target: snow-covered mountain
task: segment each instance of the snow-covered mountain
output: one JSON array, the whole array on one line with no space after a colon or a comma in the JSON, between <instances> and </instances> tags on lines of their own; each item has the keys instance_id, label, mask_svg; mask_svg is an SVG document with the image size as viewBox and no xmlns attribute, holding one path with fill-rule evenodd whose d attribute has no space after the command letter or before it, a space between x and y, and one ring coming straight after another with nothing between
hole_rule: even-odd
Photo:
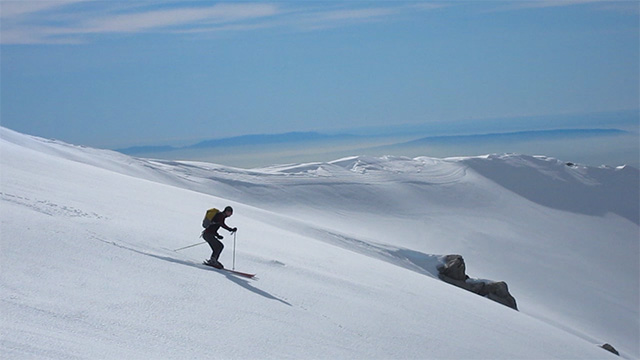
<instances>
[{"instance_id":1,"label":"snow-covered mountain","mask_svg":"<svg viewBox=\"0 0 640 360\"><path fill-rule=\"evenodd\" d=\"M204 163L149 160L37 138L0 128L0 302L0 357L5 358L433 358L519 359L616 358L598 346L609 342L626 358L639 358L639 266L638 168L584 167L541 156L495 155L466 158L352 157L325 163L290 164L249 170ZM259 274L255 281L212 270L199 264L211 254L206 244L179 251L175 249L199 242L200 224L206 208L232 205L236 212L226 223L239 228L236 240L236 269ZM505 281L518 302L519 312L440 281L433 270L443 254L463 254L470 276ZM226 248L220 260L230 268L235 238L223 231Z\"/></svg>"}]
</instances>

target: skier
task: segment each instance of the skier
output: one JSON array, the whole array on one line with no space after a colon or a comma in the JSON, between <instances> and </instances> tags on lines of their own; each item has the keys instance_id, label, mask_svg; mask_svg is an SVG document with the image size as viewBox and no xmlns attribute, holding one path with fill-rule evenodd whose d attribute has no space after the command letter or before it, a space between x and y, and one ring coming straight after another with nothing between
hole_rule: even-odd
<instances>
[{"instance_id":1,"label":"skier","mask_svg":"<svg viewBox=\"0 0 640 360\"><path fill-rule=\"evenodd\" d=\"M232 207L228 206L222 212L218 212L213 218L212 224L203 231L202 236L204 239L210 246L213 252L207 264L219 269L223 269L223 265L218 260L224 246L219 240L224 238L218 233L218 229L222 227L233 234L237 231L237 227L231 228L225 224L225 219L231 216L233 213Z\"/></svg>"}]
</instances>

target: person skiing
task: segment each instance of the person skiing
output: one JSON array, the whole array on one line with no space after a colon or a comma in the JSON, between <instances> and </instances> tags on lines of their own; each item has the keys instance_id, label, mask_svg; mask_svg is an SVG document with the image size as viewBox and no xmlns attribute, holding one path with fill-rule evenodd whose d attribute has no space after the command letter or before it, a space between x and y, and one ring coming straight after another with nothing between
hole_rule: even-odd
<instances>
[{"instance_id":1,"label":"person skiing","mask_svg":"<svg viewBox=\"0 0 640 360\"><path fill-rule=\"evenodd\" d=\"M222 264L218 260L221 253L224 247L223 243L219 241L224 238L218 233L218 229L221 227L233 234L237 231L237 227L231 228L225 224L225 219L233 215L233 211L232 207L228 206L222 212L218 212L213 218L213 220L209 226L203 231L202 236L205 241L209 244L213 252L210 259L206 263L211 266L220 269L224 268Z\"/></svg>"}]
</instances>

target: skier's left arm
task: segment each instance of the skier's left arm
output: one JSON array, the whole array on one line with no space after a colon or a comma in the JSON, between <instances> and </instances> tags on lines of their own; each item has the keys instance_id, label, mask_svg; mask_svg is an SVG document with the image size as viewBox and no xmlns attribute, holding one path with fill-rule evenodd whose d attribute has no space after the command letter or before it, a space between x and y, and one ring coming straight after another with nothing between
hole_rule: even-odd
<instances>
[{"instance_id":1,"label":"skier's left arm","mask_svg":"<svg viewBox=\"0 0 640 360\"><path fill-rule=\"evenodd\" d=\"M225 229L230 232L233 233L237 231L237 228L230 228L230 227L226 225L225 220L223 219L220 225Z\"/></svg>"}]
</instances>

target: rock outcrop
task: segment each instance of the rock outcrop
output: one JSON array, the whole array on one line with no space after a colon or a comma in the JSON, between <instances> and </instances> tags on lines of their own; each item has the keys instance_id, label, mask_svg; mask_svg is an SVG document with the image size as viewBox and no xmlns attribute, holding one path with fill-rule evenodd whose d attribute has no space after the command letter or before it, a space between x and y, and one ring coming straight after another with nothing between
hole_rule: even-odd
<instances>
[{"instance_id":1,"label":"rock outcrop","mask_svg":"<svg viewBox=\"0 0 640 360\"><path fill-rule=\"evenodd\" d=\"M600 347L614 354L619 356L620 355L618 351L611 345L607 343L603 345Z\"/></svg>"},{"instance_id":2,"label":"rock outcrop","mask_svg":"<svg viewBox=\"0 0 640 360\"><path fill-rule=\"evenodd\" d=\"M451 284L462 288L488 298L511 308L517 310L517 306L515 298L509 293L507 284L504 282L496 282L484 280L471 279L466 273L466 266L464 260L461 255L448 255L444 257L444 263L438 266L439 278L444 281Z\"/></svg>"}]
</instances>

